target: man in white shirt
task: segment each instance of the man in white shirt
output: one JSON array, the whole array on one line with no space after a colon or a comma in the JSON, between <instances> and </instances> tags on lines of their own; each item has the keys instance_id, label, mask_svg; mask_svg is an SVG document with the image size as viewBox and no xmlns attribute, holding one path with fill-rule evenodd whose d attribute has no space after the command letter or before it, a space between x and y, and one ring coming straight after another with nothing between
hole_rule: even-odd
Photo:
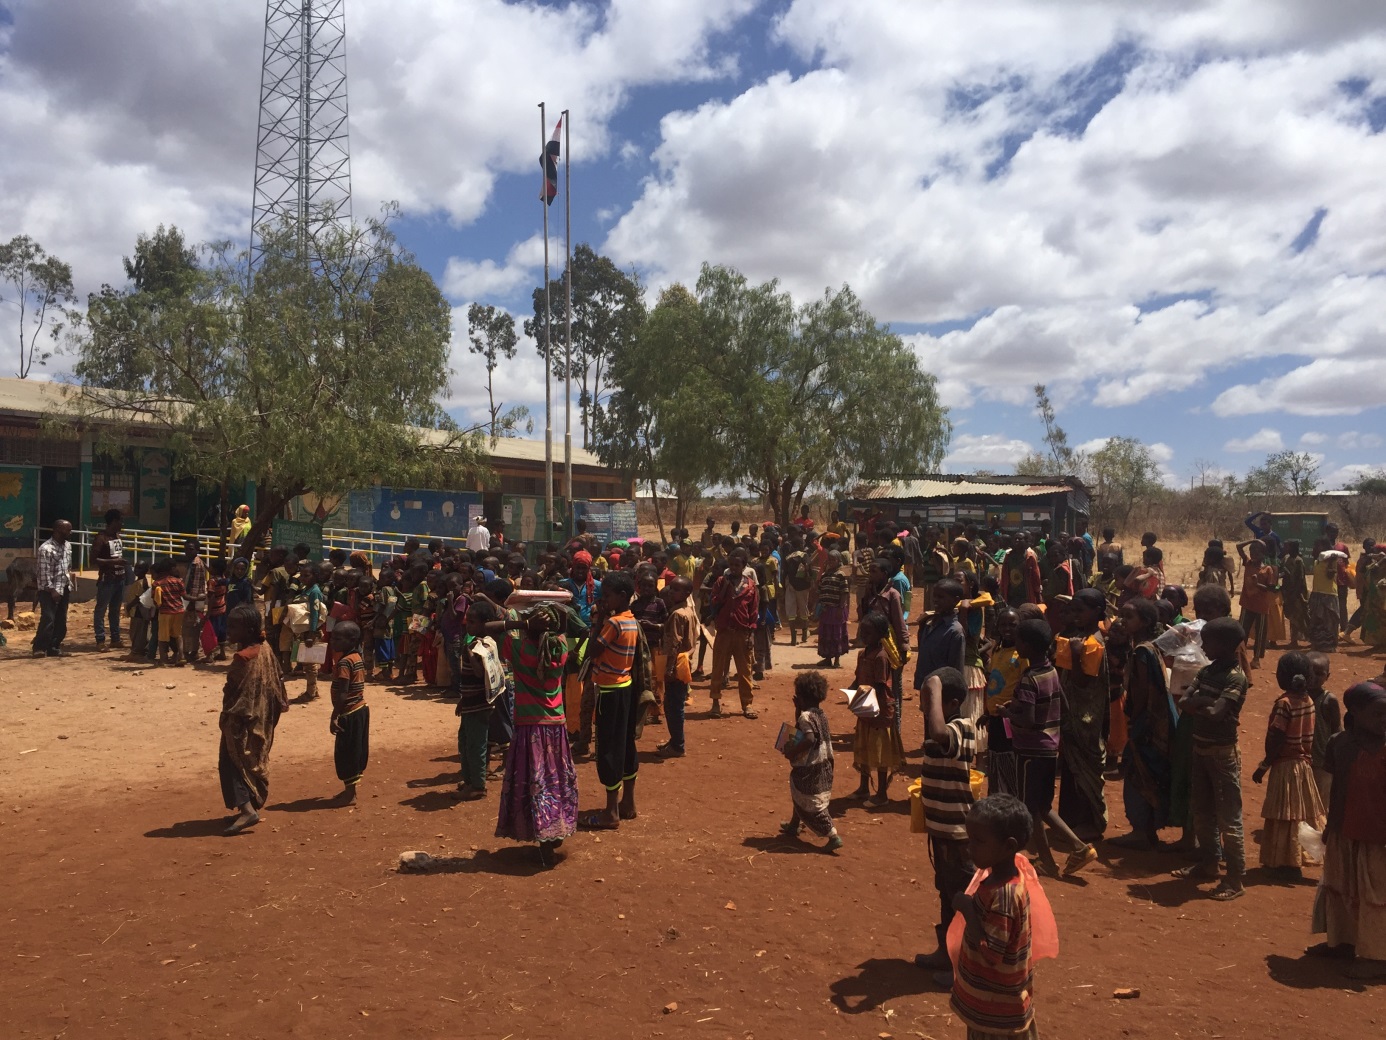
<instances>
[{"instance_id":1,"label":"man in white shirt","mask_svg":"<svg viewBox=\"0 0 1386 1040\"><path fill-rule=\"evenodd\" d=\"M485 525L485 517L476 517L468 531L466 542L467 550L474 552L484 552L489 550L491 538L490 532Z\"/></svg>"},{"instance_id":2,"label":"man in white shirt","mask_svg":"<svg viewBox=\"0 0 1386 1040\"><path fill-rule=\"evenodd\" d=\"M73 527L67 520L59 520L54 525L52 537L40 545L37 556L40 620L32 645L32 656L58 657L67 655L60 648L66 636L68 607L75 582L72 572L71 544L68 540Z\"/></svg>"}]
</instances>

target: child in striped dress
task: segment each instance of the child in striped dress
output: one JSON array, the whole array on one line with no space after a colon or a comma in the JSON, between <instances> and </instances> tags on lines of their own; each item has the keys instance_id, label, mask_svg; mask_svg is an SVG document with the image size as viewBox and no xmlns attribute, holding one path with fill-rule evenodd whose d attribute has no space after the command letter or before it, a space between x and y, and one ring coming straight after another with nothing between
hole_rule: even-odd
<instances>
[{"instance_id":1,"label":"child in striped dress","mask_svg":"<svg viewBox=\"0 0 1386 1040\"><path fill-rule=\"evenodd\" d=\"M1312 762L1315 727L1315 704L1309 693L1314 668L1307 655L1293 650L1283 655L1277 667L1277 681L1283 693L1273 705L1268 722L1264 758L1253 774L1253 781L1260 785L1269 773L1269 782L1262 812L1265 822L1260 856L1261 866L1289 876L1302 876L1302 866L1311 863L1300 844L1298 835L1300 823L1308 823L1315 831L1323 828L1325 811L1314 777Z\"/></svg>"}]
</instances>

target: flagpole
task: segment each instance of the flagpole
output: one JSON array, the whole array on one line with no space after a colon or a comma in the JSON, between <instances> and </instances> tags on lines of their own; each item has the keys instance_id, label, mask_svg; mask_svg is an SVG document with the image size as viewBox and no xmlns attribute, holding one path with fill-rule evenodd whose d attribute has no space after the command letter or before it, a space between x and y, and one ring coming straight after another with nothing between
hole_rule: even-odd
<instances>
[{"instance_id":1,"label":"flagpole","mask_svg":"<svg viewBox=\"0 0 1386 1040\"><path fill-rule=\"evenodd\" d=\"M541 102L539 106L541 118L541 172L543 179L541 199L543 211L544 263L543 277L545 313L545 338L544 353L545 387L545 488L546 509L545 521L549 526L549 535L552 530L554 495L553 477L551 374L551 320L549 260L548 210L550 204L547 173L547 150L548 140L545 103ZM545 543L551 539L545 537Z\"/></svg>"},{"instance_id":2,"label":"flagpole","mask_svg":"<svg viewBox=\"0 0 1386 1040\"><path fill-rule=\"evenodd\" d=\"M563 484L566 502L565 516L570 538L574 530L572 518L574 497L573 488L571 410L571 340L572 280L571 205L570 161L571 157L571 126L569 109L562 112L565 137L564 149L565 241L565 397L564 476Z\"/></svg>"}]
</instances>

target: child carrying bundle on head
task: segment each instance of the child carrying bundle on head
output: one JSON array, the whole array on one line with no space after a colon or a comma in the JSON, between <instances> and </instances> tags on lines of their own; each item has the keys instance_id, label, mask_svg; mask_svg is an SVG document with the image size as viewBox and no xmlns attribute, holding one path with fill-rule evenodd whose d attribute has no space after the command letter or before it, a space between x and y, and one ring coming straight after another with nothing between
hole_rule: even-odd
<instances>
[{"instance_id":1,"label":"child carrying bundle on head","mask_svg":"<svg viewBox=\"0 0 1386 1040\"><path fill-rule=\"evenodd\" d=\"M826 850L835 851L844 845L828 812L834 777L834 759L830 728L822 707L827 695L827 682L819 671L808 671L796 677L794 688L795 728L781 750L791 764L790 791L793 808L791 818L780 825L780 832L790 837L797 837L803 826L817 836L827 838Z\"/></svg>"},{"instance_id":2,"label":"child carrying bundle on head","mask_svg":"<svg viewBox=\"0 0 1386 1040\"><path fill-rule=\"evenodd\" d=\"M1299 843L1299 825L1304 822L1317 831L1323 827L1325 811L1313 774L1312 761L1316 715L1314 702L1310 694L1313 666L1306 654L1288 651L1281 659L1277 668L1277 681L1282 692L1271 709L1265 743L1265 756L1253 774L1253 781L1260 784L1270 775L1262 814L1265 821L1260 859L1263 867L1295 876L1302 876L1302 866L1314 863Z\"/></svg>"}]
</instances>

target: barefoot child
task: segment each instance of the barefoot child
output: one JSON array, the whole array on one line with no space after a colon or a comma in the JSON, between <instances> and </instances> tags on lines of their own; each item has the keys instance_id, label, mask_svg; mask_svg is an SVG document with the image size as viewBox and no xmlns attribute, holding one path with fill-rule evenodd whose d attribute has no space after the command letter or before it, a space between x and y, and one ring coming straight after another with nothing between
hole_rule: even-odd
<instances>
[{"instance_id":1,"label":"barefoot child","mask_svg":"<svg viewBox=\"0 0 1386 1040\"><path fill-rule=\"evenodd\" d=\"M892 669L884 645L890 624L884 614L874 611L861 620L858 636L864 647L858 653L853 687L859 693L867 689L874 690L879 707L879 714L871 718L858 717L854 741L854 765L860 774L860 784L854 795L873 806L883 806L889 801L887 790L892 773L904 762L894 698L890 696ZM870 793L870 775L873 770L877 776L877 794L873 797Z\"/></svg>"},{"instance_id":2,"label":"barefoot child","mask_svg":"<svg viewBox=\"0 0 1386 1040\"><path fill-rule=\"evenodd\" d=\"M1033 821L1031 843L1038 853L1038 860L1050 877L1058 877L1060 872L1050 847L1044 825L1055 829L1074 851L1069 854L1063 872L1066 877L1082 870L1097 858L1096 850L1077 836L1054 808L1062 708L1062 684L1048 654L1053 638L1049 625L1044 620L1028 619L1020 623L1016 639L1018 653L1029 663L1011 701L1000 710L1010 720L1017 763L1017 780L1021 798Z\"/></svg>"},{"instance_id":3,"label":"barefoot child","mask_svg":"<svg viewBox=\"0 0 1386 1040\"><path fill-rule=\"evenodd\" d=\"M1386 890L1386 690L1373 681L1354 685L1342 698L1347 713L1346 728L1330 742L1325 764L1334 779L1325 834L1325 859L1323 875L1314 907L1312 932L1326 935L1328 941L1307 951L1311 954L1352 960L1345 973L1354 979L1386 978L1386 902L1379 894Z\"/></svg>"},{"instance_id":4,"label":"barefoot child","mask_svg":"<svg viewBox=\"0 0 1386 1040\"><path fill-rule=\"evenodd\" d=\"M180 667L186 664L182 648L183 617L185 612L184 585L181 576L181 564L169 559L162 559L154 564L150 572L154 580L153 597L157 608L159 657L157 664L161 666L167 663Z\"/></svg>"},{"instance_id":5,"label":"barefoot child","mask_svg":"<svg viewBox=\"0 0 1386 1040\"><path fill-rule=\"evenodd\" d=\"M224 831L232 836L257 823L268 794L268 761L279 716L289 708L276 654L265 642L260 614L254 607L242 605L228 613L228 640L239 647L226 672L219 726L221 733L218 768L224 805L239 812Z\"/></svg>"},{"instance_id":6,"label":"barefoot child","mask_svg":"<svg viewBox=\"0 0 1386 1040\"><path fill-rule=\"evenodd\" d=\"M951 1006L966 1026L968 1040L998 1040L1002 1037L1036 1040L1038 1036L1032 1003L1033 977L1031 883L1019 870L1020 855L1032 831L1041 827L1019 800L1009 795L991 795L973 805L966 822L968 855L979 871L988 871L972 893L957 893L952 904L965 923L952 988Z\"/></svg>"},{"instance_id":7,"label":"barefoot child","mask_svg":"<svg viewBox=\"0 0 1386 1040\"><path fill-rule=\"evenodd\" d=\"M692 583L687 577L678 576L665 589L670 613L663 631L663 655L665 663L665 704L669 740L656 749L660 757L682 757L685 753L685 718L691 672L690 659L698 637L699 626L696 608L692 600Z\"/></svg>"},{"instance_id":8,"label":"barefoot child","mask_svg":"<svg viewBox=\"0 0 1386 1040\"><path fill-rule=\"evenodd\" d=\"M940 905L940 919L936 927L936 949L932 954L915 956L916 966L939 973L935 980L941 985L951 986L952 972L946 946L947 933L955 913L954 899L965 891L976 869L967 856L967 815L973 804L970 774L977 741L976 726L960 712L968 694L967 682L960 671L945 666L927 676L923 687L925 735L921 793L930 853Z\"/></svg>"},{"instance_id":9,"label":"barefoot child","mask_svg":"<svg viewBox=\"0 0 1386 1040\"><path fill-rule=\"evenodd\" d=\"M1262 812L1265 821L1260 857L1262 867L1300 877L1302 866L1313 862L1304 852L1298 840L1299 825L1306 822L1316 831L1322 829L1325 812L1313 777L1312 759L1315 719L1314 704L1308 693L1313 665L1305 654L1291 650L1282 657L1277 668L1277 681L1283 693L1274 704L1269 717L1264 758L1253 774L1254 783L1261 784L1269 772L1270 779Z\"/></svg>"},{"instance_id":10,"label":"barefoot child","mask_svg":"<svg viewBox=\"0 0 1386 1040\"><path fill-rule=\"evenodd\" d=\"M615 830L622 820L636 819L635 784L639 768L636 747L637 705L633 674L641 632L630 606L635 590L634 580L628 571L615 571L602 584L598 604L603 620L594 645L591 675L596 688L595 719L596 753L598 777L606 791L605 811L585 815L578 825L590 830Z\"/></svg>"},{"instance_id":11,"label":"barefoot child","mask_svg":"<svg viewBox=\"0 0 1386 1040\"><path fill-rule=\"evenodd\" d=\"M344 786L339 799L343 804L352 804L356 797L356 789L368 764L370 711L364 697L366 670L360 650L361 630L355 621L339 621L330 636L331 650L337 655L330 691L332 707L329 729L335 736L334 760L337 774Z\"/></svg>"},{"instance_id":12,"label":"barefoot child","mask_svg":"<svg viewBox=\"0 0 1386 1040\"><path fill-rule=\"evenodd\" d=\"M826 850L835 851L844 845L828 812L834 778L834 758L828 721L821 707L827 695L827 682L818 671L808 671L796 677L794 688L795 729L782 750L791 764L790 791L793 808L791 818L780 825L780 831L787 836L798 837L802 825L818 836L827 838Z\"/></svg>"},{"instance_id":13,"label":"barefoot child","mask_svg":"<svg viewBox=\"0 0 1386 1040\"><path fill-rule=\"evenodd\" d=\"M1180 709L1193 717L1192 804L1200 863L1174 871L1176 877L1209 880L1218 879L1218 840L1220 836L1227 873L1211 897L1220 901L1231 901L1244 895L1243 877L1245 869L1238 741L1239 716L1248 688L1247 677L1238 663L1238 650L1246 636L1241 625L1230 617L1210 620L1202 629L1202 646L1211 663L1200 670L1191 693L1184 700Z\"/></svg>"}]
</instances>

